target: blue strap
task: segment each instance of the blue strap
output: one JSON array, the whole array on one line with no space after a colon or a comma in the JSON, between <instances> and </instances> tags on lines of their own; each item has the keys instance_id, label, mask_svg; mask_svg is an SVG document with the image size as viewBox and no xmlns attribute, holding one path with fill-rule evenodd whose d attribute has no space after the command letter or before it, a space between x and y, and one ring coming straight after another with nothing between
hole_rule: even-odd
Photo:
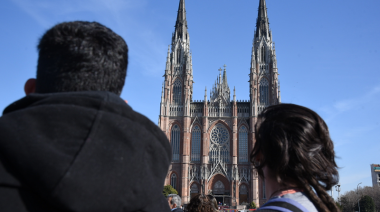
<instances>
[{"instance_id":1,"label":"blue strap","mask_svg":"<svg viewBox=\"0 0 380 212\"><path fill-rule=\"evenodd\" d=\"M265 206L269 203L274 202L285 202L291 204L295 206L304 212L308 212L308 210L302 205L296 201L292 199L288 198L273 198L275 199L271 199L263 205L264 206L259 209L266 209L268 208L269 210L269 207L274 207L279 208L281 207L273 206ZM281 210L279 211L283 211L286 212L290 210L283 208L284 209L286 210ZM282 209L282 207L280 208Z\"/></svg>"},{"instance_id":2,"label":"blue strap","mask_svg":"<svg viewBox=\"0 0 380 212\"><path fill-rule=\"evenodd\" d=\"M274 210L282 212L292 212L292 211L286 208L275 206L266 206L264 207L260 207L260 210Z\"/></svg>"}]
</instances>

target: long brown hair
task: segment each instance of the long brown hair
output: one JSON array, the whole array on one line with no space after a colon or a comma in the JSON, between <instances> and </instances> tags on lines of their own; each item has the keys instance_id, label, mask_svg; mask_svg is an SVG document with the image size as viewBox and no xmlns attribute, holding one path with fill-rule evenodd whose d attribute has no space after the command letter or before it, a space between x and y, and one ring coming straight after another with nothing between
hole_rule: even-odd
<instances>
[{"instance_id":1,"label":"long brown hair","mask_svg":"<svg viewBox=\"0 0 380 212\"><path fill-rule=\"evenodd\" d=\"M292 104L280 104L267 107L259 116L255 128L255 135L256 143L250 155L250 158L261 177L263 177L262 167L266 166L272 170L277 181L280 185L285 186L290 183L296 184L304 190L306 194L314 204L318 211L329 211L334 212L339 211L334 201L326 191L329 190L338 183L339 178L335 158L334 146L329 134L328 127L321 117L315 112L305 107ZM260 163L254 160L261 155Z\"/></svg>"}]
</instances>

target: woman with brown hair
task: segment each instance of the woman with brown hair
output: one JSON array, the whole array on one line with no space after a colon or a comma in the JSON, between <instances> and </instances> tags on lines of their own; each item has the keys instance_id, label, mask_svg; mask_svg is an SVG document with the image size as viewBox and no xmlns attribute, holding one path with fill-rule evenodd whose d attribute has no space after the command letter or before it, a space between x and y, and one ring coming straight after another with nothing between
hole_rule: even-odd
<instances>
[{"instance_id":1,"label":"woman with brown hair","mask_svg":"<svg viewBox=\"0 0 380 212\"><path fill-rule=\"evenodd\" d=\"M333 199L328 195L327 191L332 189L332 187L338 183L338 174L333 143L330 137L328 127L321 117L313 111L305 107L291 104L280 104L267 107L258 117L257 123L255 127L255 136L256 142L250 157L254 165L265 184L265 191L270 200L259 209L261 211L287 211L283 208L293 211L307 211L314 212L319 211L334 212L339 211Z\"/></svg>"},{"instance_id":2,"label":"woman with brown hair","mask_svg":"<svg viewBox=\"0 0 380 212\"><path fill-rule=\"evenodd\" d=\"M186 212L215 212L219 211L217 209L216 199L211 195L207 195L207 196L200 194L198 194L191 199L189 205L188 203Z\"/></svg>"}]
</instances>

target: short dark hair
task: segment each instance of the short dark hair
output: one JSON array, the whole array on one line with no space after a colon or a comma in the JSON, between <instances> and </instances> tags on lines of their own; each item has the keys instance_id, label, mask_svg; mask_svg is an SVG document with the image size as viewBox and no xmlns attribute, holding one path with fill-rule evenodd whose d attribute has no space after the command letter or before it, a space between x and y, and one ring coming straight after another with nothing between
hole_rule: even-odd
<instances>
[{"instance_id":1,"label":"short dark hair","mask_svg":"<svg viewBox=\"0 0 380 212\"><path fill-rule=\"evenodd\" d=\"M263 167L266 166L272 171L277 182L284 186L291 184L295 184L303 189L306 194L314 204L319 211L339 211L334 201L326 191L329 190L338 183L339 178L335 158L334 146L329 134L328 127L321 117L315 112L308 108L302 106L291 104L280 104L267 107L258 117L257 123L255 127L255 136L256 142L250 156L250 158L261 177L263 177ZM259 163L255 160L261 153L261 157Z\"/></svg>"},{"instance_id":2,"label":"short dark hair","mask_svg":"<svg viewBox=\"0 0 380 212\"><path fill-rule=\"evenodd\" d=\"M124 40L110 29L96 22L75 21L73 22L64 22L56 25L45 33L40 40L38 47L39 54L37 70L36 93L66 92L75 91L108 91L120 95L125 81L127 65L128 65L128 47Z\"/></svg>"}]
</instances>

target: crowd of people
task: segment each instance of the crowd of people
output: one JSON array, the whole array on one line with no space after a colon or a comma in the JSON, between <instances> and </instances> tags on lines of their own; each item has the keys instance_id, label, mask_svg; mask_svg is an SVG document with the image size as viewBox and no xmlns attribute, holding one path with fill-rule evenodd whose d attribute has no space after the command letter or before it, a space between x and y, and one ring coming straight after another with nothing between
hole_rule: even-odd
<instances>
[{"instance_id":1,"label":"crowd of people","mask_svg":"<svg viewBox=\"0 0 380 212\"><path fill-rule=\"evenodd\" d=\"M161 129L144 116L134 111L120 96L126 77L128 61L128 47L125 41L110 29L96 22L75 21L61 23L48 30L42 37L38 45L37 77L27 80L24 87L25 97L9 105L3 112L0 123L0 212L63 212L96 211L119 212L138 211L213 212L218 210L216 199L211 195L197 194L183 210L180 195L169 195L166 200L162 193L162 188L171 160L171 147L167 138ZM334 201L327 193L338 181L338 175L334 149L327 125L319 115L308 108L292 104L280 104L267 107L258 117L254 131L255 135L255 144L250 156L251 160L259 175L266 185L266 193L270 196L269 201L260 207L259 211L313 211L334 212L339 211Z\"/></svg>"}]
</instances>

